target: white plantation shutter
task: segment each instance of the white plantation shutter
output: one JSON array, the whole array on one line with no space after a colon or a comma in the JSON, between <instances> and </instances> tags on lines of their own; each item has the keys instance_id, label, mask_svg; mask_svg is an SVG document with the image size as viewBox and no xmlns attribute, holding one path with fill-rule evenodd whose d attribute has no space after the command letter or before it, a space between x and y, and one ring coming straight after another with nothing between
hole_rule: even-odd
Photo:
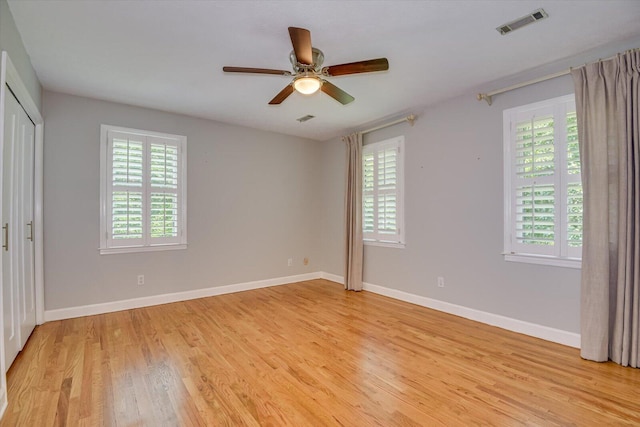
<instances>
[{"instance_id":1,"label":"white plantation shutter","mask_svg":"<svg viewBox=\"0 0 640 427\"><path fill-rule=\"evenodd\" d=\"M366 241L397 244L404 244L404 237L402 207L403 162L402 149L404 138L400 137L368 145L363 148L363 236Z\"/></svg>"},{"instance_id":2,"label":"white plantation shutter","mask_svg":"<svg viewBox=\"0 0 640 427\"><path fill-rule=\"evenodd\" d=\"M113 131L111 138L109 163L112 171L110 206L109 210L111 235L113 240L126 240L128 245L138 245L142 243L143 219L143 180L144 144L142 139Z\"/></svg>"},{"instance_id":3,"label":"white plantation shutter","mask_svg":"<svg viewBox=\"0 0 640 427\"><path fill-rule=\"evenodd\" d=\"M103 125L101 130L102 136L101 172L102 179L101 202L103 207L101 213L101 253L172 248L184 248L186 243L186 200L185 196L186 182L185 159L186 137L129 129L119 128Z\"/></svg>"},{"instance_id":4,"label":"white plantation shutter","mask_svg":"<svg viewBox=\"0 0 640 427\"><path fill-rule=\"evenodd\" d=\"M364 236L371 236L375 229L375 217L376 215L374 203L375 203L374 191L374 171L375 173L374 163L375 153L365 151L363 154L363 211L363 230Z\"/></svg>"},{"instance_id":5,"label":"white plantation shutter","mask_svg":"<svg viewBox=\"0 0 640 427\"><path fill-rule=\"evenodd\" d=\"M179 203L179 163L178 158L179 148L176 143L163 141L156 138L149 140L150 162L149 172L150 176L149 182L150 186L149 198L150 214L150 239L156 242L169 243L179 241L179 218L180 214Z\"/></svg>"},{"instance_id":6,"label":"white plantation shutter","mask_svg":"<svg viewBox=\"0 0 640 427\"><path fill-rule=\"evenodd\" d=\"M575 103L569 107L569 110L566 115L566 162L567 166L564 178L566 182L566 218L565 223L567 252L569 257L580 258L582 250L582 232L583 228L582 224L583 214L583 195L581 175L581 167L579 151L577 120L577 116L575 110Z\"/></svg>"},{"instance_id":7,"label":"white plantation shutter","mask_svg":"<svg viewBox=\"0 0 640 427\"><path fill-rule=\"evenodd\" d=\"M556 196L555 175L554 122L553 113L543 109L533 112L529 112L519 115L513 124L515 136L515 169L514 184L515 188L514 207L514 229L513 238L515 247L526 246L532 252L553 255L555 240L555 204Z\"/></svg>"},{"instance_id":8,"label":"white plantation shutter","mask_svg":"<svg viewBox=\"0 0 640 427\"><path fill-rule=\"evenodd\" d=\"M581 255L582 229L582 192L575 103L572 95L504 111L505 133L505 253L510 254L527 255L565 259L579 259Z\"/></svg>"}]
</instances>

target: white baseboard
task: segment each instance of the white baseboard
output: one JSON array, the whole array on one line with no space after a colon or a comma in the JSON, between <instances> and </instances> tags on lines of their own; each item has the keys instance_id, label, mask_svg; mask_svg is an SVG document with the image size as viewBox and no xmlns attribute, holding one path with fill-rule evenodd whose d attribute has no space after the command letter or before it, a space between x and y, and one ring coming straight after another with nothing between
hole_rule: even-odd
<instances>
[{"instance_id":1,"label":"white baseboard","mask_svg":"<svg viewBox=\"0 0 640 427\"><path fill-rule=\"evenodd\" d=\"M304 274L249 282L230 285L157 295L90 305L72 307L53 310L45 310L44 317L45 321L52 321L94 315L150 306L182 301L262 288L282 285L321 278L321 273L316 272Z\"/></svg>"},{"instance_id":2,"label":"white baseboard","mask_svg":"<svg viewBox=\"0 0 640 427\"><path fill-rule=\"evenodd\" d=\"M45 311L44 316L45 321L59 320L106 313L188 300L287 284L320 278L344 284L344 277L322 271L311 273L249 282L145 297ZM581 347L579 334L553 328L474 309L385 287L364 282L364 290L414 304L523 334L577 348Z\"/></svg>"},{"instance_id":3,"label":"white baseboard","mask_svg":"<svg viewBox=\"0 0 640 427\"><path fill-rule=\"evenodd\" d=\"M507 317L462 306L393 289L368 283L363 283L364 290L396 299L465 318L519 333L572 347L580 349L580 334L566 331ZM344 284L344 277L320 271L321 278Z\"/></svg>"},{"instance_id":4,"label":"white baseboard","mask_svg":"<svg viewBox=\"0 0 640 427\"><path fill-rule=\"evenodd\" d=\"M339 283L344 285L344 280L343 276L339 276L331 273L324 272L320 272L320 278L328 280Z\"/></svg>"}]
</instances>

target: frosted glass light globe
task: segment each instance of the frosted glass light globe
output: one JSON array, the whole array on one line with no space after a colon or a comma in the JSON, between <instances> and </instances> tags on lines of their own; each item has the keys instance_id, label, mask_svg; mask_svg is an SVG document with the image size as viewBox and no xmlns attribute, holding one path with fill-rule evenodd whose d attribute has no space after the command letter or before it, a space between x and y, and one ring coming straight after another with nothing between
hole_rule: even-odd
<instances>
[{"instance_id":1,"label":"frosted glass light globe","mask_svg":"<svg viewBox=\"0 0 640 427\"><path fill-rule=\"evenodd\" d=\"M295 90L303 94L307 95L312 94L319 90L321 84L319 79L312 77L300 77L294 81L293 85Z\"/></svg>"}]
</instances>

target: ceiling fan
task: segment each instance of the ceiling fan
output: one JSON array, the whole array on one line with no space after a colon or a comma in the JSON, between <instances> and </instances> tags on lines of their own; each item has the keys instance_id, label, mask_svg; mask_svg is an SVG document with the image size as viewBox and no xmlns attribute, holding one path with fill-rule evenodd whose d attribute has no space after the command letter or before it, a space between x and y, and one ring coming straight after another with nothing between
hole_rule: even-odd
<instances>
[{"instance_id":1,"label":"ceiling fan","mask_svg":"<svg viewBox=\"0 0 640 427\"><path fill-rule=\"evenodd\" d=\"M308 95L320 90L344 105L352 102L355 98L323 78L388 70L389 66L387 58L381 58L323 67L324 55L321 50L312 47L311 42L310 31L302 28L290 27L288 29L293 47L290 58L293 68L293 72L281 70L258 68L237 67L227 66L223 67L223 72L282 75L287 76L293 76L292 82L288 85L268 103L272 105L280 104L295 91Z\"/></svg>"}]
</instances>

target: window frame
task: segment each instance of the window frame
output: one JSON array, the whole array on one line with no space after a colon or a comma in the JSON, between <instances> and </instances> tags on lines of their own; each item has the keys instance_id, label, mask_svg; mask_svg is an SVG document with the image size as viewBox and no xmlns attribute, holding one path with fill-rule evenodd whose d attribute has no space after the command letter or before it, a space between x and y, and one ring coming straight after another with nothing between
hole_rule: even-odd
<instances>
[{"instance_id":1,"label":"window frame","mask_svg":"<svg viewBox=\"0 0 640 427\"><path fill-rule=\"evenodd\" d=\"M187 136L102 124L100 130L100 242L99 251L100 255L124 253L132 253L187 249ZM113 220L109 215L114 189L113 181L112 148L113 135L119 135L137 136L143 140L143 176L142 183L139 188L143 198L143 237L139 239L123 239L122 244L115 244L115 240L111 238L110 228ZM150 145L156 141L177 147L178 159L177 188L167 193L176 193L178 216L178 236L173 238L159 237L152 238L150 228L151 216L149 204L152 192L167 192L151 185L150 170Z\"/></svg>"},{"instance_id":2,"label":"window frame","mask_svg":"<svg viewBox=\"0 0 640 427\"><path fill-rule=\"evenodd\" d=\"M504 260L511 261L574 268L581 268L581 253L582 247L569 247L567 236L568 224L567 201L569 185L581 181L581 174L568 174L567 154L568 142L566 136L566 119L568 114L576 111L574 94L571 94L508 109L503 111L504 188ZM554 125L554 170L553 177L546 179L554 184L554 245L546 248L530 249L534 246L515 242L515 201L517 188L515 175L516 159L515 139L513 134L518 115L532 114L541 110L545 110L553 115ZM561 122L564 126L555 126Z\"/></svg>"},{"instance_id":3,"label":"window frame","mask_svg":"<svg viewBox=\"0 0 640 427\"><path fill-rule=\"evenodd\" d=\"M363 218L365 213L364 206L365 196L364 185L364 159L366 154L372 153L377 153L382 150L390 148L394 148L398 150L397 159L397 166L396 189L395 193L396 197L396 215L397 233L392 235L398 239L390 240L381 239L379 234L376 238L364 231L364 217L363 220L363 241L365 245L398 248L404 248L406 244L405 235L404 200L404 136L395 137L364 145L362 149L362 170L363 174L362 185L362 212ZM374 209L377 214L377 207L374 203ZM374 197L378 194L374 189Z\"/></svg>"}]
</instances>

